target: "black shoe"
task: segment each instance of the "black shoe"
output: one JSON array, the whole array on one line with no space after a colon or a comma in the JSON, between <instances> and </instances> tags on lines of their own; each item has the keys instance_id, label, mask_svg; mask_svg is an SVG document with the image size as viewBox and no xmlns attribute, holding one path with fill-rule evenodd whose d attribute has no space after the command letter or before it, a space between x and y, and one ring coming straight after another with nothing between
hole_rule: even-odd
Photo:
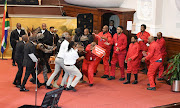
<instances>
[{"instance_id":1,"label":"black shoe","mask_svg":"<svg viewBox=\"0 0 180 108\"><path fill-rule=\"evenodd\" d=\"M20 88L20 91L24 91L25 92L30 91L25 88Z\"/></svg>"},{"instance_id":2,"label":"black shoe","mask_svg":"<svg viewBox=\"0 0 180 108\"><path fill-rule=\"evenodd\" d=\"M43 84L44 83L38 83L38 88L40 88Z\"/></svg>"},{"instance_id":3,"label":"black shoe","mask_svg":"<svg viewBox=\"0 0 180 108\"><path fill-rule=\"evenodd\" d=\"M95 74L94 72L94 75L95 77L98 72L97 70Z\"/></svg>"},{"instance_id":4,"label":"black shoe","mask_svg":"<svg viewBox=\"0 0 180 108\"><path fill-rule=\"evenodd\" d=\"M138 81L136 80L131 84L138 84Z\"/></svg>"},{"instance_id":5,"label":"black shoe","mask_svg":"<svg viewBox=\"0 0 180 108\"><path fill-rule=\"evenodd\" d=\"M94 86L92 85L94 84L89 84L90 87Z\"/></svg>"},{"instance_id":6,"label":"black shoe","mask_svg":"<svg viewBox=\"0 0 180 108\"><path fill-rule=\"evenodd\" d=\"M20 85L16 85L17 88L20 88L22 86Z\"/></svg>"},{"instance_id":7,"label":"black shoe","mask_svg":"<svg viewBox=\"0 0 180 108\"><path fill-rule=\"evenodd\" d=\"M70 85L69 88L67 86L66 89L67 91L71 90L75 92L77 91L75 88Z\"/></svg>"},{"instance_id":8,"label":"black shoe","mask_svg":"<svg viewBox=\"0 0 180 108\"><path fill-rule=\"evenodd\" d=\"M16 66L16 64L14 63L12 63L12 66Z\"/></svg>"},{"instance_id":9,"label":"black shoe","mask_svg":"<svg viewBox=\"0 0 180 108\"><path fill-rule=\"evenodd\" d=\"M30 78L32 79L28 80L34 84L36 84L36 80L35 82L34 78Z\"/></svg>"},{"instance_id":10,"label":"black shoe","mask_svg":"<svg viewBox=\"0 0 180 108\"><path fill-rule=\"evenodd\" d=\"M111 76L107 79L110 80L115 80L115 77Z\"/></svg>"},{"instance_id":11,"label":"black shoe","mask_svg":"<svg viewBox=\"0 0 180 108\"><path fill-rule=\"evenodd\" d=\"M147 90L151 90L155 91L157 89L154 87L148 87Z\"/></svg>"},{"instance_id":12,"label":"black shoe","mask_svg":"<svg viewBox=\"0 0 180 108\"><path fill-rule=\"evenodd\" d=\"M149 82L147 85L148 86L150 86ZM155 84L156 86L156 83Z\"/></svg>"},{"instance_id":13,"label":"black shoe","mask_svg":"<svg viewBox=\"0 0 180 108\"><path fill-rule=\"evenodd\" d=\"M109 78L109 75L104 75L102 76L100 77L102 78Z\"/></svg>"},{"instance_id":14,"label":"black shoe","mask_svg":"<svg viewBox=\"0 0 180 108\"><path fill-rule=\"evenodd\" d=\"M49 86L46 85L47 90L48 89L53 89L51 88L53 87Z\"/></svg>"},{"instance_id":15,"label":"black shoe","mask_svg":"<svg viewBox=\"0 0 180 108\"><path fill-rule=\"evenodd\" d=\"M63 90L67 90L66 89L65 87L60 85L59 88L63 88Z\"/></svg>"},{"instance_id":16,"label":"black shoe","mask_svg":"<svg viewBox=\"0 0 180 108\"><path fill-rule=\"evenodd\" d=\"M15 82L12 83L15 85L17 85L17 83Z\"/></svg>"},{"instance_id":17,"label":"black shoe","mask_svg":"<svg viewBox=\"0 0 180 108\"><path fill-rule=\"evenodd\" d=\"M121 78L118 80L123 81L125 80L125 78Z\"/></svg>"},{"instance_id":18,"label":"black shoe","mask_svg":"<svg viewBox=\"0 0 180 108\"><path fill-rule=\"evenodd\" d=\"M162 78L157 78L158 82L159 81L165 80Z\"/></svg>"},{"instance_id":19,"label":"black shoe","mask_svg":"<svg viewBox=\"0 0 180 108\"><path fill-rule=\"evenodd\" d=\"M127 80L127 81L122 84L130 84L130 81Z\"/></svg>"}]
</instances>

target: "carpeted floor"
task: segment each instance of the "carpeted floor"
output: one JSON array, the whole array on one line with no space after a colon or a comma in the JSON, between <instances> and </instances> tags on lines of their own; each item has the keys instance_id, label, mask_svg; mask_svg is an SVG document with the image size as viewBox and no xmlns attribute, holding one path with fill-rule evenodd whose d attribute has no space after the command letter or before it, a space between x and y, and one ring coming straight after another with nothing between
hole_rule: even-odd
<instances>
[{"instance_id":1,"label":"carpeted floor","mask_svg":"<svg viewBox=\"0 0 180 108\"><path fill-rule=\"evenodd\" d=\"M146 108L169 104L171 103L180 102L180 94L178 93L171 92L171 87L162 81L161 82L157 81L157 90L155 91L150 91L146 90L148 81L147 76L141 73L139 75L139 82L136 86L131 84L127 85L121 84L124 82L119 81L120 73L118 69L116 72L116 79L112 81L108 81L107 79L101 79L100 76L103 75L103 70L104 70L102 65L99 65L98 70L99 71L97 75L94 79L94 86L89 88L88 84L81 84L79 83L76 88L79 91L75 92L67 91L63 91L63 93L60 99L59 104L62 108ZM12 83L14 79L15 75L17 71L17 67L13 67L11 63L13 62L10 60L0 60L0 107L3 108L16 108L25 104L33 105L35 102L35 85L31 83L28 81L26 85L26 88L30 90L29 92L20 92L18 88L15 87ZM38 99L37 105L41 105L42 102L46 92L50 91L52 90L47 90L44 86L38 89ZM42 73L38 77L42 83L43 82L44 82ZM59 85L61 81L61 77L58 82ZM131 80L133 81L134 77L132 76ZM87 78L84 79L87 81Z\"/></svg>"}]
</instances>

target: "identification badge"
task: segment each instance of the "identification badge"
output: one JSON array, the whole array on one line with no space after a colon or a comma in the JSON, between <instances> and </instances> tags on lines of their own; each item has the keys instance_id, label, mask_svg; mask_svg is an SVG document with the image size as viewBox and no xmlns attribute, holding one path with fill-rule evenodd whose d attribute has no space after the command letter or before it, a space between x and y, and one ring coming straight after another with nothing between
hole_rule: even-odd
<instances>
[{"instance_id":1,"label":"identification badge","mask_svg":"<svg viewBox=\"0 0 180 108\"><path fill-rule=\"evenodd\" d=\"M115 43L115 47L116 46L119 44Z\"/></svg>"},{"instance_id":2,"label":"identification badge","mask_svg":"<svg viewBox=\"0 0 180 108\"><path fill-rule=\"evenodd\" d=\"M92 61L92 57L90 57L90 61Z\"/></svg>"}]
</instances>

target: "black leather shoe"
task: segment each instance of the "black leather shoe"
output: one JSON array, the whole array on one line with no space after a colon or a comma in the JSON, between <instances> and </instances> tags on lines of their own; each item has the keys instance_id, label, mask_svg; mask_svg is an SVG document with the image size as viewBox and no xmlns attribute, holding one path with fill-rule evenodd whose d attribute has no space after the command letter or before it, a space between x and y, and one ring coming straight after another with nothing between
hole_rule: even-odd
<instances>
[{"instance_id":1,"label":"black leather shoe","mask_svg":"<svg viewBox=\"0 0 180 108\"><path fill-rule=\"evenodd\" d=\"M151 90L155 91L157 89L154 87L148 87L147 90Z\"/></svg>"},{"instance_id":2,"label":"black leather shoe","mask_svg":"<svg viewBox=\"0 0 180 108\"><path fill-rule=\"evenodd\" d=\"M24 91L25 92L30 91L25 88L20 88L20 91Z\"/></svg>"},{"instance_id":3,"label":"black leather shoe","mask_svg":"<svg viewBox=\"0 0 180 108\"><path fill-rule=\"evenodd\" d=\"M90 87L94 86L92 85L94 84L89 84Z\"/></svg>"},{"instance_id":4,"label":"black leather shoe","mask_svg":"<svg viewBox=\"0 0 180 108\"><path fill-rule=\"evenodd\" d=\"M32 79L28 80L34 84L36 84L36 80L35 82L34 78L30 78Z\"/></svg>"},{"instance_id":5,"label":"black leather shoe","mask_svg":"<svg viewBox=\"0 0 180 108\"><path fill-rule=\"evenodd\" d=\"M20 88L22 86L20 85L16 85L17 88Z\"/></svg>"},{"instance_id":6,"label":"black leather shoe","mask_svg":"<svg viewBox=\"0 0 180 108\"><path fill-rule=\"evenodd\" d=\"M38 86L39 89L43 84L44 83L39 83Z\"/></svg>"},{"instance_id":7,"label":"black leather shoe","mask_svg":"<svg viewBox=\"0 0 180 108\"><path fill-rule=\"evenodd\" d=\"M159 81L165 80L162 78L157 78L158 82Z\"/></svg>"},{"instance_id":8,"label":"black leather shoe","mask_svg":"<svg viewBox=\"0 0 180 108\"><path fill-rule=\"evenodd\" d=\"M94 72L94 75L95 77L98 72L97 70L95 74Z\"/></svg>"},{"instance_id":9,"label":"black leather shoe","mask_svg":"<svg viewBox=\"0 0 180 108\"><path fill-rule=\"evenodd\" d=\"M12 66L16 66L16 64L14 63L12 63Z\"/></svg>"},{"instance_id":10,"label":"black leather shoe","mask_svg":"<svg viewBox=\"0 0 180 108\"><path fill-rule=\"evenodd\" d=\"M66 88L65 87L60 85L59 88L65 88L62 90L66 90Z\"/></svg>"},{"instance_id":11,"label":"black leather shoe","mask_svg":"<svg viewBox=\"0 0 180 108\"><path fill-rule=\"evenodd\" d=\"M53 89L51 88L53 87L49 86L46 85L47 90L48 89Z\"/></svg>"},{"instance_id":12,"label":"black leather shoe","mask_svg":"<svg viewBox=\"0 0 180 108\"><path fill-rule=\"evenodd\" d=\"M150 86L149 82L147 85L148 86ZM156 86L156 83L155 84Z\"/></svg>"},{"instance_id":13,"label":"black leather shoe","mask_svg":"<svg viewBox=\"0 0 180 108\"><path fill-rule=\"evenodd\" d=\"M118 80L123 81L125 80L125 78L121 78Z\"/></svg>"},{"instance_id":14,"label":"black leather shoe","mask_svg":"<svg viewBox=\"0 0 180 108\"><path fill-rule=\"evenodd\" d=\"M110 80L115 80L115 77L113 76L111 76L107 79Z\"/></svg>"},{"instance_id":15,"label":"black leather shoe","mask_svg":"<svg viewBox=\"0 0 180 108\"><path fill-rule=\"evenodd\" d=\"M131 84L138 84L138 81L136 80Z\"/></svg>"},{"instance_id":16,"label":"black leather shoe","mask_svg":"<svg viewBox=\"0 0 180 108\"><path fill-rule=\"evenodd\" d=\"M122 84L130 84L130 81L127 80L127 81Z\"/></svg>"},{"instance_id":17,"label":"black leather shoe","mask_svg":"<svg viewBox=\"0 0 180 108\"><path fill-rule=\"evenodd\" d=\"M12 83L15 85L17 85L17 83L15 82Z\"/></svg>"},{"instance_id":18,"label":"black leather shoe","mask_svg":"<svg viewBox=\"0 0 180 108\"><path fill-rule=\"evenodd\" d=\"M70 85L69 88L67 86L66 89L67 91L71 90L75 92L77 91L75 88Z\"/></svg>"},{"instance_id":19,"label":"black leather shoe","mask_svg":"<svg viewBox=\"0 0 180 108\"><path fill-rule=\"evenodd\" d=\"M102 78L109 78L109 75L104 75L102 76L100 77Z\"/></svg>"}]
</instances>

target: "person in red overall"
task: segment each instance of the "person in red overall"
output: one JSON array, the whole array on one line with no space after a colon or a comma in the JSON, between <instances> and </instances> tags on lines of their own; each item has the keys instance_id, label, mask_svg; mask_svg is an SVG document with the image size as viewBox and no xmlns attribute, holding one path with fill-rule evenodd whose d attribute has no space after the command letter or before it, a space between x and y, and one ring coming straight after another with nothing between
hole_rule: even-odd
<instances>
[{"instance_id":1,"label":"person in red overall","mask_svg":"<svg viewBox=\"0 0 180 108\"><path fill-rule=\"evenodd\" d=\"M142 52L145 51L149 50L148 49L147 45L146 45L148 42L148 37L151 35L149 33L144 30L146 30L146 26L147 25L143 24L141 26L141 33L140 31L137 35L138 39L138 42L140 46L139 60L141 61L141 60L143 56ZM143 71L145 72L143 73L147 73L147 69L146 66ZM147 67L148 67L149 63L149 61L145 61ZM140 63L139 66L141 63L140 61Z\"/></svg>"},{"instance_id":2,"label":"person in red overall","mask_svg":"<svg viewBox=\"0 0 180 108\"><path fill-rule=\"evenodd\" d=\"M163 37L162 38L162 34L163 33L159 32L157 34L157 40L156 41L159 45L161 50L162 58L162 63L160 67L159 68L159 78L156 79L160 81L161 80L163 80L163 76L162 75L164 71L164 65L163 67L164 60L167 54L166 51L166 43Z\"/></svg>"},{"instance_id":3,"label":"person in red overall","mask_svg":"<svg viewBox=\"0 0 180 108\"><path fill-rule=\"evenodd\" d=\"M140 49L140 47L137 41L138 37L137 39L137 36L133 36L131 39L131 45L130 43L128 51L125 62L127 62L127 81L123 84L130 84L131 74L132 73L134 74L135 80L132 84L137 84L138 82L138 76L139 66L139 62L140 62L138 57Z\"/></svg>"},{"instance_id":4,"label":"person in red overall","mask_svg":"<svg viewBox=\"0 0 180 108\"><path fill-rule=\"evenodd\" d=\"M98 45L103 48L106 49L105 56L103 57L104 71L104 75L100 78L108 78L109 76L109 59L111 48L112 44L111 46L112 37L110 33L108 32L109 30L107 25L105 25L102 30L102 32L100 32L97 36L94 32L93 35L95 35L95 39L99 40L98 41ZM102 58L98 57L97 58L95 64L95 71L96 71L99 64Z\"/></svg>"},{"instance_id":5,"label":"person in red overall","mask_svg":"<svg viewBox=\"0 0 180 108\"><path fill-rule=\"evenodd\" d=\"M94 72L95 68L94 70L95 62L97 56L92 53L92 51L95 47L96 43L94 42L90 43L92 44L87 45L86 49L84 50L86 51L85 58L83 61L82 67L82 71L87 78L88 78L89 82L89 86L93 86L93 78Z\"/></svg>"},{"instance_id":6,"label":"person in red overall","mask_svg":"<svg viewBox=\"0 0 180 108\"><path fill-rule=\"evenodd\" d=\"M123 32L123 28L122 26L118 26L117 28L117 32L118 33L114 34L112 42L111 42L114 46L113 54L111 62L111 67L110 78L109 76L108 80L112 80L115 79L115 74L116 64L118 61L119 65L121 74L121 78L118 80L122 81L125 80L124 65L125 58L127 51L126 52L127 44L127 37Z\"/></svg>"},{"instance_id":7,"label":"person in red overall","mask_svg":"<svg viewBox=\"0 0 180 108\"><path fill-rule=\"evenodd\" d=\"M151 86L146 89L148 90L156 90L155 85L155 79L157 75L157 71L161 65L162 63L162 57L161 53L160 49L161 50L158 43L156 42L155 41L153 36L151 36L148 38L148 42L150 45L148 49L147 56L142 58L142 62L146 61L144 60L148 60L150 61L150 65L149 66L147 75L148 75L149 82L148 86Z\"/></svg>"}]
</instances>

